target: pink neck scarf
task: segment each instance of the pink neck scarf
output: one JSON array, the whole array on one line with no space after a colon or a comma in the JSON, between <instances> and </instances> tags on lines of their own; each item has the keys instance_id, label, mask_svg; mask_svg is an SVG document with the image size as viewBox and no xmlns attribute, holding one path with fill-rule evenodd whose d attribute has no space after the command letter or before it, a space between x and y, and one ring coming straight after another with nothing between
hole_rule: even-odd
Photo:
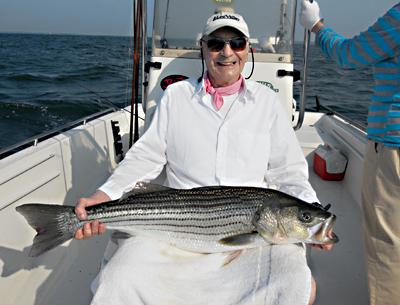
<instances>
[{"instance_id":1,"label":"pink neck scarf","mask_svg":"<svg viewBox=\"0 0 400 305\"><path fill-rule=\"evenodd\" d=\"M242 76L241 75L238 81L237 81L233 84L228 86L215 88L212 85L208 77L208 75L205 79L204 83L206 92L212 95L213 97L212 101L217 110L219 110L222 106L224 102L223 97L224 96L226 96L234 94L239 92L242 86L243 80Z\"/></svg>"}]
</instances>

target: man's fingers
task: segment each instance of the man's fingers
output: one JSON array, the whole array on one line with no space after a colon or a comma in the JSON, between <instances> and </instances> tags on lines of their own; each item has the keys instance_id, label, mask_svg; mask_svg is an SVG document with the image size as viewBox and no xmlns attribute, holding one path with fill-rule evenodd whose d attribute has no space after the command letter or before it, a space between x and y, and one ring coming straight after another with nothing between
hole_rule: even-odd
<instances>
[{"instance_id":1,"label":"man's fingers","mask_svg":"<svg viewBox=\"0 0 400 305\"><path fill-rule=\"evenodd\" d=\"M98 220L92 221L94 222L84 224L84 226L76 231L75 234L74 238L78 240L81 240L89 238L94 236L97 235L105 233L106 229L106 227L102 222L101 224Z\"/></svg>"},{"instance_id":2,"label":"man's fingers","mask_svg":"<svg viewBox=\"0 0 400 305\"><path fill-rule=\"evenodd\" d=\"M318 250L323 250L323 245L319 244L311 244L312 247Z\"/></svg>"},{"instance_id":3,"label":"man's fingers","mask_svg":"<svg viewBox=\"0 0 400 305\"><path fill-rule=\"evenodd\" d=\"M77 203L75 207L75 214L79 220L87 220L88 219L86 208L106 201L111 200L108 195L100 191L98 191L90 197L84 198L80 198ZM78 229L75 234L75 239L87 239L91 237L99 234L103 234L106 230L105 225L101 223L97 220L91 222L85 223L82 228Z\"/></svg>"},{"instance_id":4,"label":"man's fingers","mask_svg":"<svg viewBox=\"0 0 400 305\"><path fill-rule=\"evenodd\" d=\"M85 210L84 209L82 210L77 210L77 214L76 212L78 218L81 220L85 220L87 219L87 215Z\"/></svg>"},{"instance_id":5,"label":"man's fingers","mask_svg":"<svg viewBox=\"0 0 400 305\"><path fill-rule=\"evenodd\" d=\"M318 250L331 251L333 247L333 245L331 244L311 244L312 247Z\"/></svg>"},{"instance_id":6,"label":"man's fingers","mask_svg":"<svg viewBox=\"0 0 400 305\"><path fill-rule=\"evenodd\" d=\"M75 233L75 239L76 239L80 240L84 238L83 234L83 230L82 229L78 229Z\"/></svg>"},{"instance_id":7,"label":"man's fingers","mask_svg":"<svg viewBox=\"0 0 400 305\"><path fill-rule=\"evenodd\" d=\"M92 235L95 236L93 235L98 235L99 233L99 222L100 221L96 220L92 222L91 225Z\"/></svg>"},{"instance_id":8,"label":"man's fingers","mask_svg":"<svg viewBox=\"0 0 400 305\"><path fill-rule=\"evenodd\" d=\"M85 238L88 238L92 236L92 232L90 223L85 223L83 227L83 234Z\"/></svg>"},{"instance_id":9,"label":"man's fingers","mask_svg":"<svg viewBox=\"0 0 400 305\"><path fill-rule=\"evenodd\" d=\"M99 234L104 234L106 230L106 226L102 223L99 223Z\"/></svg>"},{"instance_id":10,"label":"man's fingers","mask_svg":"<svg viewBox=\"0 0 400 305\"><path fill-rule=\"evenodd\" d=\"M86 201L82 199L80 199L77 204L75 208L75 212L77 216L80 220L86 220L87 218L87 214L85 209L86 207Z\"/></svg>"}]
</instances>

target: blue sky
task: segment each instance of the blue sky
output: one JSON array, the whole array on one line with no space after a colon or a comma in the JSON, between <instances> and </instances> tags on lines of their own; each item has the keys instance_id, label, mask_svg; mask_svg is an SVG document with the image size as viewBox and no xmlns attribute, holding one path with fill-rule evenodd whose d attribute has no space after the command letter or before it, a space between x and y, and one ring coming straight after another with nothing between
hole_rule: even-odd
<instances>
[{"instance_id":1,"label":"blue sky","mask_svg":"<svg viewBox=\"0 0 400 305\"><path fill-rule=\"evenodd\" d=\"M132 0L0 0L0 32L56 33L88 34L95 35L129 35L132 31ZM399 1L389 0L319 0L320 7L327 24L343 35L350 36L356 34L364 29L389 8ZM149 9L155 0L148 0Z\"/></svg>"}]
</instances>

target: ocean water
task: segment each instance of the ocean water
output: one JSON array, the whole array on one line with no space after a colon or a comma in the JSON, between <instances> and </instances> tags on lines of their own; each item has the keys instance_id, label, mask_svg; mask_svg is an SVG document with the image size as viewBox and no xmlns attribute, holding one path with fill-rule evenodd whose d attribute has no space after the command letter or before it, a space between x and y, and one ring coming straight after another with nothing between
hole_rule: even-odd
<instances>
[{"instance_id":1,"label":"ocean water","mask_svg":"<svg viewBox=\"0 0 400 305\"><path fill-rule=\"evenodd\" d=\"M365 127L367 120L368 105L373 91L372 89L374 85L373 76L371 67L364 67L353 70L339 68L337 64L323 55L318 46L311 45L309 52L309 64L307 88L307 105L306 109L315 110L315 97L318 96L320 103L345 116L355 121ZM302 67L303 57L303 49L302 45L295 45L294 51L295 57L295 67Z\"/></svg>"},{"instance_id":2,"label":"ocean water","mask_svg":"<svg viewBox=\"0 0 400 305\"><path fill-rule=\"evenodd\" d=\"M110 107L110 102L121 107L130 104L130 90L132 59L132 38L126 37L25 34L0 34L0 149L20 142L26 139ZM311 47L307 102L307 109L315 109L315 96L319 96L320 103L365 125L368 101L372 86L372 77L370 68L353 71L340 69L333 63L326 59L316 47ZM295 45L295 64L298 70L302 62L302 45Z\"/></svg>"},{"instance_id":3,"label":"ocean water","mask_svg":"<svg viewBox=\"0 0 400 305\"><path fill-rule=\"evenodd\" d=\"M120 106L126 105L130 99L131 64L130 55L131 38L123 37L89 36L57 35L0 34L0 148L8 147L25 139L110 107L106 102L110 101Z\"/></svg>"}]
</instances>

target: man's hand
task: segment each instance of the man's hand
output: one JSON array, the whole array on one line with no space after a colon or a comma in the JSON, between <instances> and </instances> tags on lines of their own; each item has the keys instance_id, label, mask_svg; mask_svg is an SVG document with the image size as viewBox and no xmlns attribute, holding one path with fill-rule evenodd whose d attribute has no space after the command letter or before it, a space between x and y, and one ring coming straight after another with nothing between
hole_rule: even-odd
<instances>
[{"instance_id":1,"label":"man's hand","mask_svg":"<svg viewBox=\"0 0 400 305\"><path fill-rule=\"evenodd\" d=\"M314 0L312 3L308 0L302 0L301 2L300 15L299 13L300 21L301 25L306 29L311 31L313 30L315 25L320 21L321 21L320 13L320 9L318 3Z\"/></svg>"},{"instance_id":2,"label":"man's hand","mask_svg":"<svg viewBox=\"0 0 400 305\"><path fill-rule=\"evenodd\" d=\"M77 203L75 207L75 212L77 216L80 220L86 220L87 218L86 207L92 206L104 202L112 200L108 195L101 191L97 191L89 197L85 198L80 198ZM96 235L102 234L106 231L105 225L96 220L92 222L84 224L83 228L78 229L75 234L75 238L79 240L89 238Z\"/></svg>"}]
</instances>

